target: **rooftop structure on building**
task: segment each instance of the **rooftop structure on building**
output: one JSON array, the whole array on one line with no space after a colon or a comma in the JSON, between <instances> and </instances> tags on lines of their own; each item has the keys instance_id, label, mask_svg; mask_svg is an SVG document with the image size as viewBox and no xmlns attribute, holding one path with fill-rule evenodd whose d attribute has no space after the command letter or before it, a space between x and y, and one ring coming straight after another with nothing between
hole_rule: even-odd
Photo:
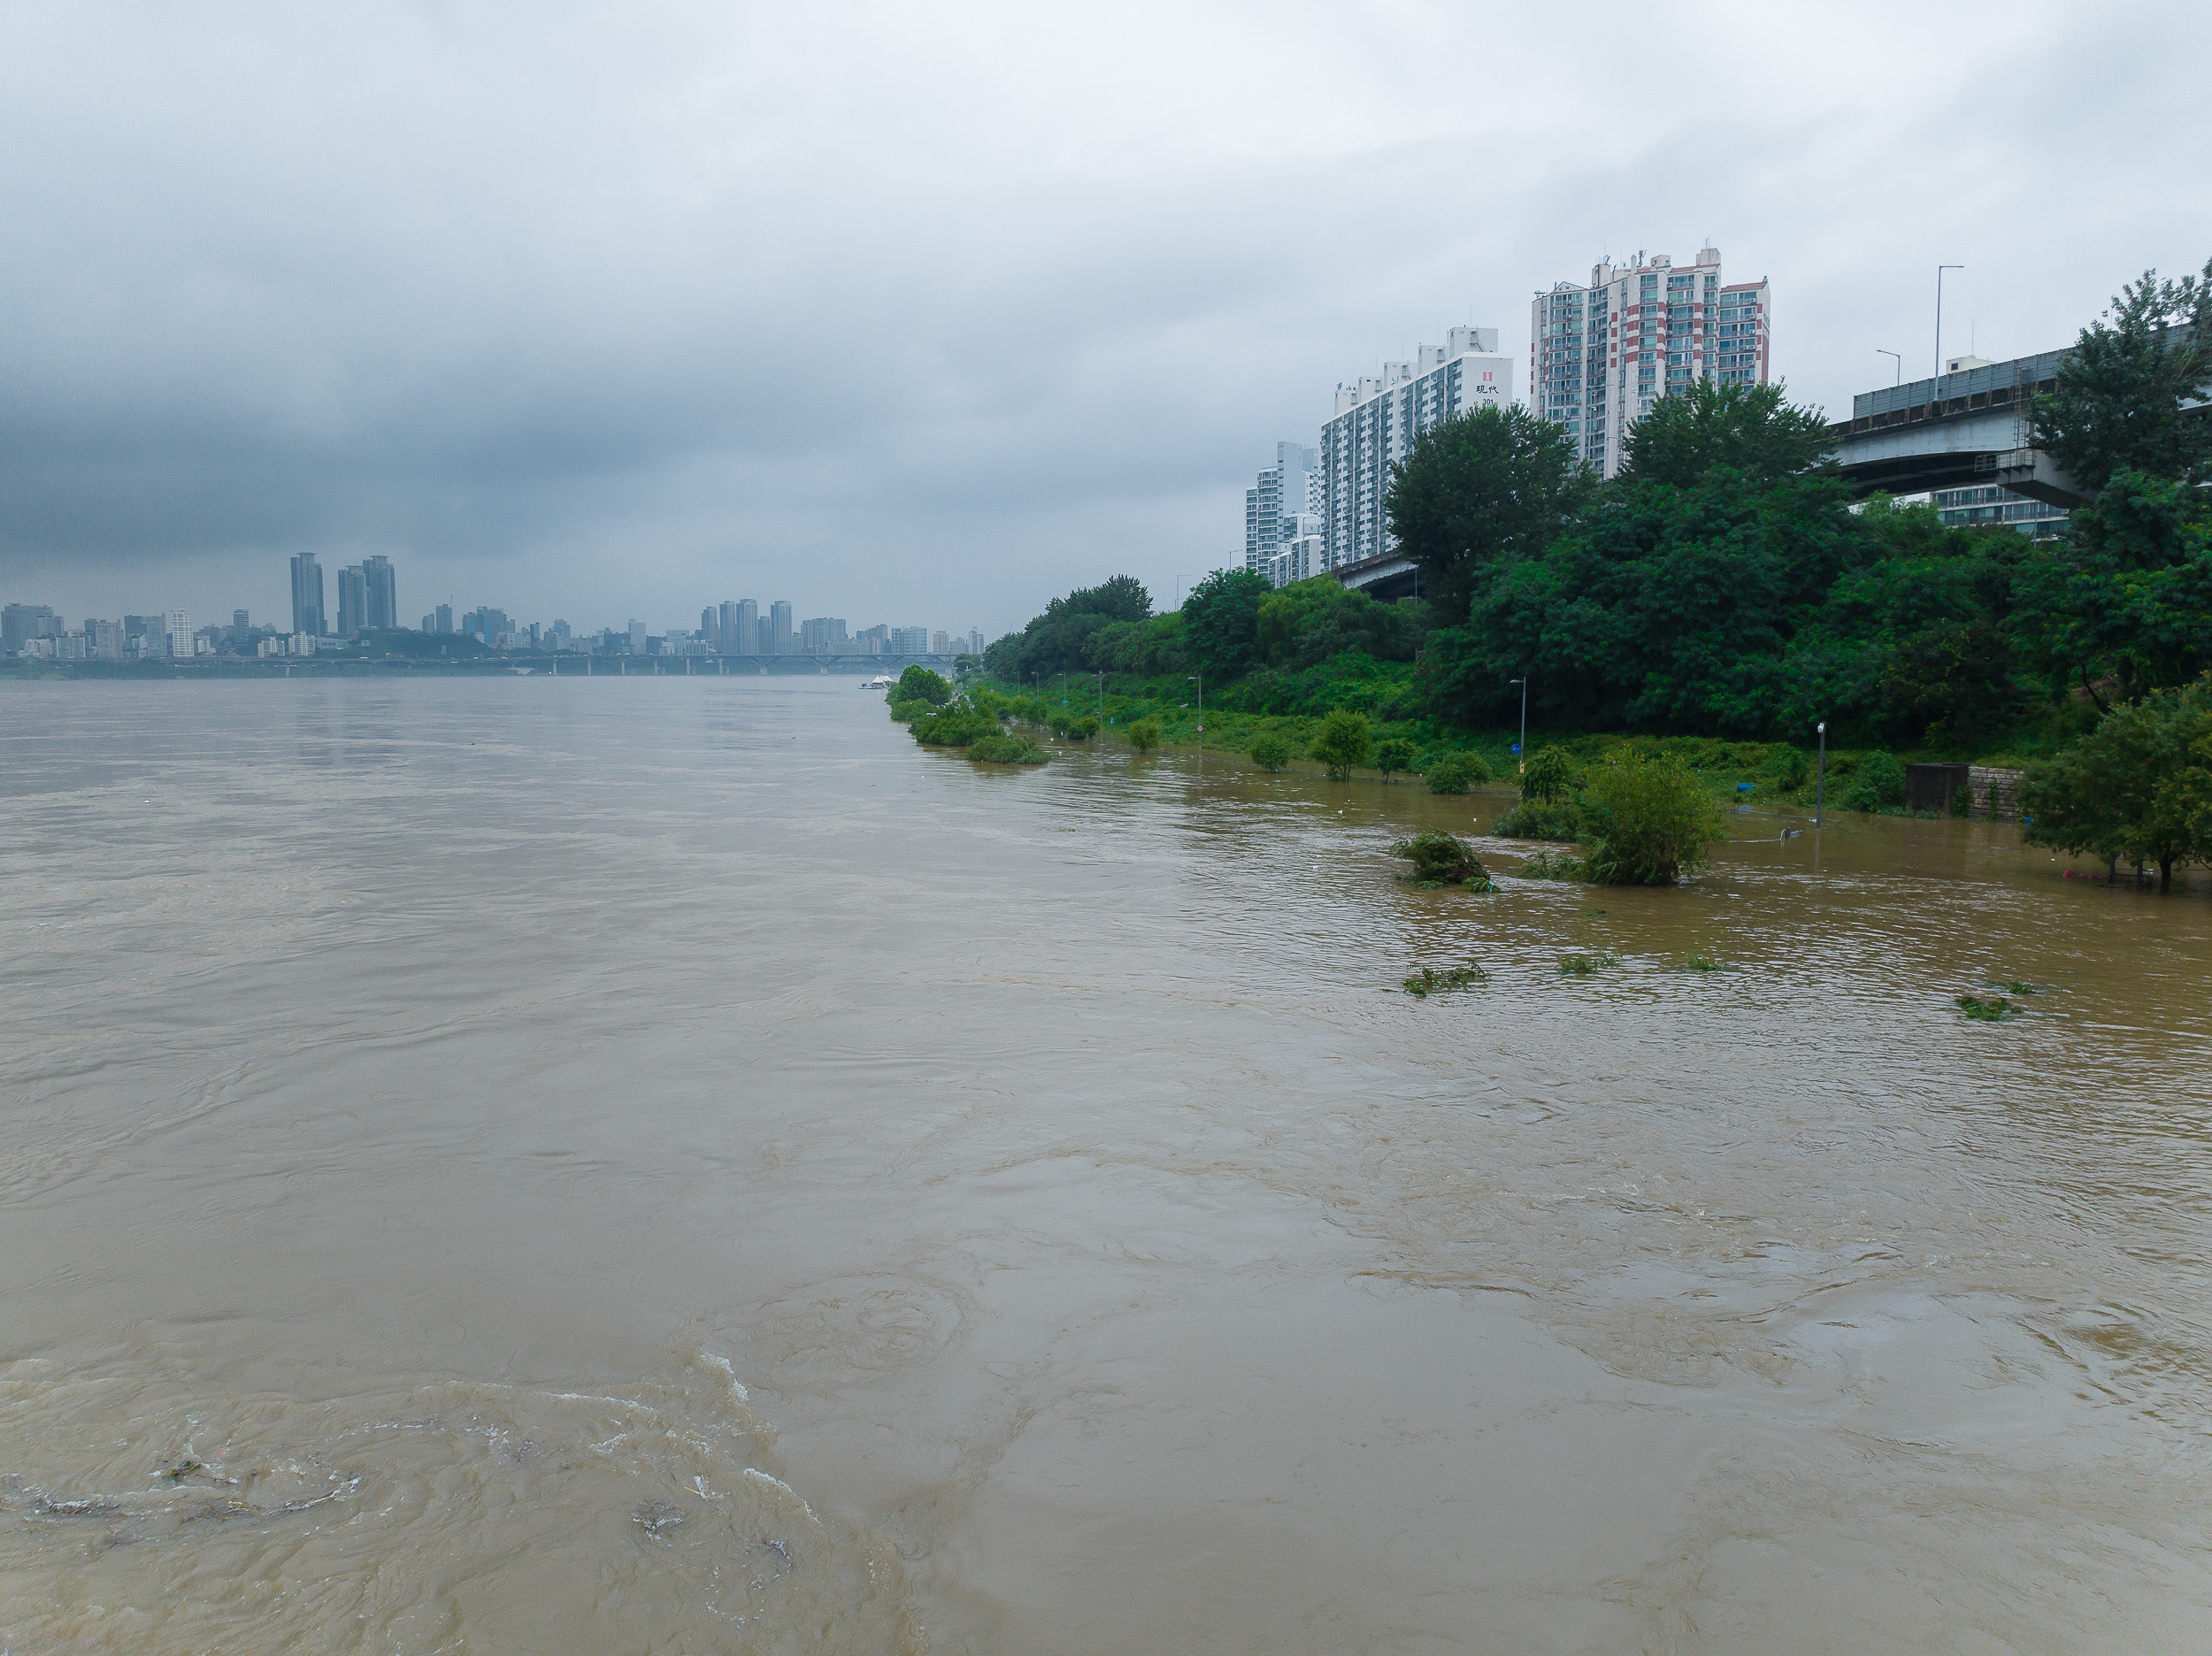
<instances>
[{"instance_id":1,"label":"rooftop structure on building","mask_svg":"<svg viewBox=\"0 0 2212 1656\"><path fill-rule=\"evenodd\" d=\"M1324 426L1319 445L1322 568L1310 571L1319 574L1387 552L1394 543L1382 510L1393 464L1405 459L1421 433L1456 415L1486 406L1503 408L1510 398L1511 357L1498 353L1498 330L1462 326L1449 329L1441 346L1420 346L1413 361L1385 362L1380 373L1338 385L1333 415Z\"/></svg>"},{"instance_id":2,"label":"rooftop structure on building","mask_svg":"<svg viewBox=\"0 0 2212 1656\"><path fill-rule=\"evenodd\" d=\"M1719 249L1701 248L1694 264L1677 267L1667 255L1639 253L1630 264L1596 264L1586 286L1563 280L1533 297L1529 406L1573 435L1585 461L1606 478L1615 476L1624 464L1627 430L1660 397L1686 391L1701 379L1722 384L1764 384L1770 379L1771 301L1768 280L1727 285Z\"/></svg>"}]
</instances>

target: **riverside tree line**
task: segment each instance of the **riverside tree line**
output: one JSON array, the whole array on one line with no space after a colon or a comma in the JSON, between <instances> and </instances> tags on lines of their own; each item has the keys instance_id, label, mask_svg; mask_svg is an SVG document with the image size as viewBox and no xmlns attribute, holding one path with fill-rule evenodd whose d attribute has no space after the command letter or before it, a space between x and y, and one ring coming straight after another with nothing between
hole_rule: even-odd
<instances>
[{"instance_id":1,"label":"riverside tree line","mask_svg":"<svg viewBox=\"0 0 2212 1656\"><path fill-rule=\"evenodd\" d=\"M2088 494L2062 534L2032 540L2005 526L1946 527L1931 508L1855 499L1832 462L1824 418L1773 387L1700 386L1662 402L1632 428L1622 475L1600 482L1561 429L1519 409L1484 409L1430 430L1394 470L1386 507L1400 547L1421 568L1420 602L1381 604L1325 577L1275 590L1247 571L1217 571L1172 614L1155 616L1143 586L1126 575L1069 594L986 653L992 678L1037 693L1058 674L1171 686L1202 673L1208 709L1315 717L1347 710L1440 731L1497 728L1517 718L1525 676L1532 719L1542 729L1807 743L1822 719L1837 745L1904 749L1932 759L2005 756L2032 762L2025 799L2035 836L2068 849L2172 867L2212 858L2212 262L2200 276L2131 282L2081 337L2033 411L2035 441ZM1860 805L1901 795L1901 766L1886 752L1868 773L1883 778Z\"/></svg>"}]
</instances>

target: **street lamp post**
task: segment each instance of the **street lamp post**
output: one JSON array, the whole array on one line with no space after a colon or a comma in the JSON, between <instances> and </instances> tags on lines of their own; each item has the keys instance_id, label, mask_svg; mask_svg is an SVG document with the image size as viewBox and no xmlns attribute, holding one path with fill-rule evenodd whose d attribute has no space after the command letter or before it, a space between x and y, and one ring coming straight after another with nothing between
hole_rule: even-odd
<instances>
[{"instance_id":1,"label":"street lamp post","mask_svg":"<svg viewBox=\"0 0 2212 1656\"><path fill-rule=\"evenodd\" d=\"M1202 698L1202 675L1194 674L1186 676L1197 686L1197 704L1198 718L1197 726L1199 748L1202 755L1203 718Z\"/></svg>"},{"instance_id":2,"label":"street lamp post","mask_svg":"<svg viewBox=\"0 0 2212 1656\"><path fill-rule=\"evenodd\" d=\"M1895 384L1901 385L1901 356L1899 352L1876 348L1877 353L1892 356L1895 367Z\"/></svg>"},{"instance_id":3,"label":"street lamp post","mask_svg":"<svg viewBox=\"0 0 2212 1656\"><path fill-rule=\"evenodd\" d=\"M1526 722L1528 682L1526 677L1509 681L1509 685L1517 685L1523 689L1521 717L1520 741L1517 749L1517 773L1525 773L1526 759Z\"/></svg>"},{"instance_id":4,"label":"street lamp post","mask_svg":"<svg viewBox=\"0 0 2212 1656\"><path fill-rule=\"evenodd\" d=\"M1967 268L1962 264L1939 264L1938 269L1936 314L1936 357L1934 372L1939 384L1939 388L1932 394L1932 401L1939 400L1939 380L1942 374L1941 327L1942 291L1943 273L1948 270Z\"/></svg>"},{"instance_id":5,"label":"street lamp post","mask_svg":"<svg viewBox=\"0 0 2212 1656\"><path fill-rule=\"evenodd\" d=\"M1819 744L1816 781L1816 826L1820 826L1824 806L1825 724L1824 719L1817 724Z\"/></svg>"}]
</instances>

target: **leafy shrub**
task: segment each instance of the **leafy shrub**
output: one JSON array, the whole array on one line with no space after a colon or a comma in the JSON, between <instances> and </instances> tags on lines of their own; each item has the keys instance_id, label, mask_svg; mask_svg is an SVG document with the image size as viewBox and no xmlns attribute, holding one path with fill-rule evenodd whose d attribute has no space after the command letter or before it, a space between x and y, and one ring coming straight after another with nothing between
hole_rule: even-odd
<instances>
[{"instance_id":1,"label":"leafy shrub","mask_svg":"<svg viewBox=\"0 0 2212 1656\"><path fill-rule=\"evenodd\" d=\"M1394 772L1409 771L1413 768L1414 750L1411 743L1402 739L1392 739L1377 745L1374 755L1374 764L1382 773L1386 784Z\"/></svg>"},{"instance_id":2,"label":"leafy shrub","mask_svg":"<svg viewBox=\"0 0 2212 1656\"><path fill-rule=\"evenodd\" d=\"M892 701L920 700L940 707L949 704L954 694L951 685L939 674L917 663L907 666L891 694Z\"/></svg>"},{"instance_id":3,"label":"leafy shrub","mask_svg":"<svg viewBox=\"0 0 2212 1656\"><path fill-rule=\"evenodd\" d=\"M1075 740L1087 740L1097 734L1102 727L1097 716L1086 714L1071 722L1068 734Z\"/></svg>"},{"instance_id":4,"label":"leafy shrub","mask_svg":"<svg viewBox=\"0 0 2212 1656\"><path fill-rule=\"evenodd\" d=\"M1371 725L1363 715L1340 709L1325 716L1317 734L1308 744L1309 755L1323 763L1332 779L1348 779L1352 770L1367 762L1372 740Z\"/></svg>"},{"instance_id":5,"label":"leafy shrub","mask_svg":"<svg viewBox=\"0 0 2212 1656\"><path fill-rule=\"evenodd\" d=\"M1545 851L1537 853L1525 860L1517 870L1522 878L1578 881L1589 878L1584 860L1562 852Z\"/></svg>"},{"instance_id":6,"label":"leafy shrub","mask_svg":"<svg viewBox=\"0 0 2212 1656\"><path fill-rule=\"evenodd\" d=\"M1475 855L1471 846L1448 832L1432 831L1394 842L1390 847L1391 855L1413 862L1415 879L1425 884L1473 886L1482 889L1494 889L1486 871Z\"/></svg>"},{"instance_id":7,"label":"leafy shrub","mask_svg":"<svg viewBox=\"0 0 2212 1656\"><path fill-rule=\"evenodd\" d=\"M1585 866L1592 882L1612 885L1670 885L1706 861L1708 845L1725 839L1725 817L1720 807L1688 768L1671 755L1629 749L1616 755L1587 781L1584 795Z\"/></svg>"},{"instance_id":8,"label":"leafy shrub","mask_svg":"<svg viewBox=\"0 0 2212 1656\"><path fill-rule=\"evenodd\" d=\"M889 704L889 716L894 722L907 723L933 715L937 709L935 704L918 698L902 700L895 696Z\"/></svg>"},{"instance_id":9,"label":"leafy shrub","mask_svg":"<svg viewBox=\"0 0 2212 1656\"><path fill-rule=\"evenodd\" d=\"M1466 794L1474 784L1493 779L1490 768L1478 753L1462 752L1445 756L1429 766L1425 774L1426 786L1432 794L1444 795Z\"/></svg>"},{"instance_id":10,"label":"leafy shrub","mask_svg":"<svg viewBox=\"0 0 2212 1656\"><path fill-rule=\"evenodd\" d=\"M1267 733L1256 739L1251 745L1248 754L1254 763L1271 772L1279 772L1286 767L1291 756L1290 746L1279 737Z\"/></svg>"},{"instance_id":11,"label":"leafy shrub","mask_svg":"<svg viewBox=\"0 0 2212 1656\"><path fill-rule=\"evenodd\" d=\"M1577 805L1566 800L1552 802L1524 799L1523 802L1494 820L1492 832L1500 837L1571 843L1580 838L1581 814Z\"/></svg>"},{"instance_id":12,"label":"leafy shrub","mask_svg":"<svg viewBox=\"0 0 2212 1656\"><path fill-rule=\"evenodd\" d=\"M910 727L917 741L924 745L965 748L979 740L1000 734L999 721L964 702L957 702L940 712L912 719Z\"/></svg>"},{"instance_id":13,"label":"leafy shrub","mask_svg":"<svg viewBox=\"0 0 2212 1656\"><path fill-rule=\"evenodd\" d=\"M1480 966L1471 962L1466 966L1449 968L1440 971L1425 966L1405 978L1402 985L1406 993L1419 998L1441 991L1460 989L1487 980L1488 975Z\"/></svg>"},{"instance_id":14,"label":"leafy shrub","mask_svg":"<svg viewBox=\"0 0 2212 1656\"><path fill-rule=\"evenodd\" d=\"M1985 998L1964 994L1955 997L1955 1002L1968 1018L1976 1021L2003 1021L2014 1009L2010 1001L2003 997Z\"/></svg>"},{"instance_id":15,"label":"leafy shrub","mask_svg":"<svg viewBox=\"0 0 2212 1656\"><path fill-rule=\"evenodd\" d=\"M1702 972L1718 971L1724 969L1720 962L1709 954L1701 953L1691 954L1686 962L1686 969L1693 971Z\"/></svg>"},{"instance_id":16,"label":"leafy shrub","mask_svg":"<svg viewBox=\"0 0 2212 1656\"><path fill-rule=\"evenodd\" d=\"M1034 694L1023 694L1006 699L1004 711L1032 724L1044 724L1048 717L1048 710L1042 700Z\"/></svg>"},{"instance_id":17,"label":"leafy shrub","mask_svg":"<svg viewBox=\"0 0 2212 1656\"><path fill-rule=\"evenodd\" d=\"M1775 774L1778 786L1784 793L1793 792L1804 786L1810 775L1810 762L1801 749L1792 747L1784 749Z\"/></svg>"},{"instance_id":18,"label":"leafy shrub","mask_svg":"<svg viewBox=\"0 0 2212 1656\"><path fill-rule=\"evenodd\" d=\"M1905 797L1905 770L1894 755L1885 751L1870 755L1857 765L1847 786L1839 794L1838 802L1840 809L1863 812L1873 812L1901 804Z\"/></svg>"},{"instance_id":19,"label":"leafy shrub","mask_svg":"<svg viewBox=\"0 0 2212 1656\"><path fill-rule=\"evenodd\" d=\"M1064 710L1056 709L1051 711L1046 722L1048 729L1056 736L1064 737L1068 736L1075 721L1074 717Z\"/></svg>"},{"instance_id":20,"label":"leafy shrub","mask_svg":"<svg viewBox=\"0 0 2212 1656\"><path fill-rule=\"evenodd\" d=\"M1520 787L1523 798L1550 803L1567 797L1575 786L1575 767L1563 749L1548 746L1528 758L1520 776Z\"/></svg>"},{"instance_id":21,"label":"leafy shrub","mask_svg":"<svg viewBox=\"0 0 2212 1656\"><path fill-rule=\"evenodd\" d=\"M1148 752L1160 745L1161 729L1156 720L1147 717L1135 722L1128 728L1128 738L1132 748L1140 753Z\"/></svg>"},{"instance_id":22,"label":"leafy shrub","mask_svg":"<svg viewBox=\"0 0 2212 1656\"><path fill-rule=\"evenodd\" d=\"M1561 957L1558 970L1561 976L1580 976L1590 975L1601 969L1617 964L1617 957L1610 954L1601 954L1594 956L1578 954L1571 954Z\"/></svg>"},{"instance_id":23,"label":"leafy shrub","mask_svg":"<svg viewBox=\"0 0 2212 1656\"><path fill-rule=\"evenodd\" d=\"M966 755L971 761L990 763L1020 765L1043 764L1048 761L1049 755L1043 748L1018 735L1003 731L975 740L967 746Z\"/></svg>"}]
</instances>

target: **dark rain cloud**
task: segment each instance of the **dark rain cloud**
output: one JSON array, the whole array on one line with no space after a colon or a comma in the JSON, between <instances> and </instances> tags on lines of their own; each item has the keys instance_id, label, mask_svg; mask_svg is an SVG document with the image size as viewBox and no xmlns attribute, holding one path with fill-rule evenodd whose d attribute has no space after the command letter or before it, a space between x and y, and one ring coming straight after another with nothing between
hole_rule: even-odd
<instances>
[{"instance_id":1,"label":"dark rain cloud","mask_svg":"<svg viewBox=\"0 0 2212 1656\"><path fill-rule=\"evenodd\" d=\"M1835 408L1887 374L1882 345L1923 372L1932 354L1932 265L1957 260L1946 337L1998 356L2061 343L2131 273L2204 260L2212 132L2190 80L2207 41L2193 7L1867 6L1809 12L1718 4L1485 12L1465 7L1127 6L1072 18L1034 7L23 5L1 19L0 595L107 614L174 602L277 612L289 551L393 556L410 612L447 596L582 624L680 621L723 597L792 597L803 612L1000 630L1067 585L1130 569L1161 596L1240 550L1242 490L1279 438L1312 439L1335 385L1464 319L1496 325L1524 355L1529 293L1609 253L1722 246L1732 274L1775 280L1778 363L1796 393Z\"/></svg>"}]
</instances>

